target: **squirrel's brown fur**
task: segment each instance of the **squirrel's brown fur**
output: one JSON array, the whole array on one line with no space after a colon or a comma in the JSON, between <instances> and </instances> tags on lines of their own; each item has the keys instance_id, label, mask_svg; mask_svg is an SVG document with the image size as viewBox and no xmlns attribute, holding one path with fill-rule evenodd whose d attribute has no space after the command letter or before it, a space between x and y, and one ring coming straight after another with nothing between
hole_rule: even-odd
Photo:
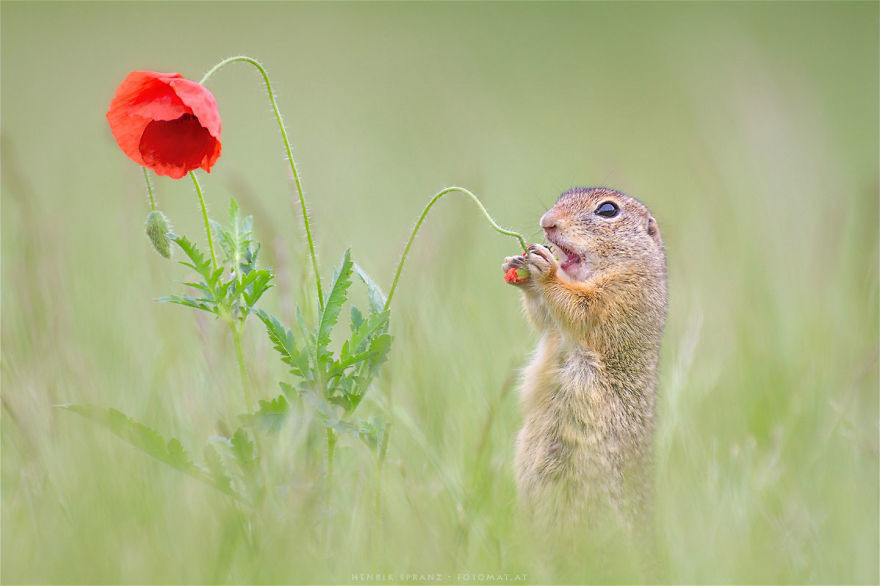
<instances>
[{"instance_id":1,"label":"squirrel's brown fur","mask_svg":"<svg viewBox=\"0 0 880 586\"><path fill-rule=\"evenodd\" d=\"M563 264L544 246L532 245L526 255L506 258L502 268L525 267L531 272L528 281L516 284L524 293L525 312L542 335L532 361L524 371L521 395L525 423L517 438L515 466L520 495L531 510L557 526L583 520L594 510L612 511L628 523L646 512L650 504L654 400L660 344L667 303L665 257L658 225L645 206L636 199L608 188L578 188L565 192L540 221L546 237ZM605 214L597 213L605 203Z\"/></svg>"}]
</instances>

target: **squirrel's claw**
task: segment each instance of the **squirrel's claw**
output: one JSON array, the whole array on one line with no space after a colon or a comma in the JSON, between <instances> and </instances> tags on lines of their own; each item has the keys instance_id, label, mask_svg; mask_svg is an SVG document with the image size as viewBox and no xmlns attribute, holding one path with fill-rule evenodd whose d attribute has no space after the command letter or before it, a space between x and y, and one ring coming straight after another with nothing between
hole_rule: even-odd
<instances>
[{"instance_id":1,"label":"squirrel's claw","mask_svg":"<svg viewBox=\"0 0 880 586\"><path fill-rule=\"evenodd\" d=\"M534 244L528 247L528 252L525 259L527 267L534 276L540 279L545 279L550 277L555 273L558 268L558 262L551 252L544 246L538 244Z\"/></svg>"},{"instance_id":2,"label":"squirrel's claw","mask_svg":"<svg viewBox=\"0 0 880 586\"><path fill-rule=\"evenodd\" d=\"M506 257L502 266L502 270L505 272L512 268L519 268L525 266L525 258L522 256L509 256L511 257Z\"/></svg>"},{"instance_id":3,"label":"squirrel's claw","mask_svg":"<svg viewBox=\"0 0 880 586\"><path fill-rule=\"evenodd\" d=\"M501 269L506 273L504 279L507 283L519 286L523 285L529 281L529 273L523 256L515 256L511 257L506 257Z\"/></svg>"}]
</instances>

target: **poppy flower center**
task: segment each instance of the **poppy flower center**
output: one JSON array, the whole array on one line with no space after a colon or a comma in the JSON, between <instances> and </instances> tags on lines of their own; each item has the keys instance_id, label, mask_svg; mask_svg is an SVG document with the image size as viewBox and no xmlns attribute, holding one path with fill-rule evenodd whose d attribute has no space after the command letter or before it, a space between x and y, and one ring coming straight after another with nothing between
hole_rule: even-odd
<instances>
[{"instance_id":1,"label":"poppy flower center","mask_svg":"<svg viewBox=\"0 0 880 586\"><path fill-rule=\"evenodd\" d=\"M190 169L199 167L203 159L212 153L215 142L209 131L203 127L196 116L192 114L185 114L174 120L165 121L157 120L151 121L144 129L139 145L140 152L147 167L172 167L184 169ZM179 174L184 175L185 170Z\"/></svg>"}]
</instances>

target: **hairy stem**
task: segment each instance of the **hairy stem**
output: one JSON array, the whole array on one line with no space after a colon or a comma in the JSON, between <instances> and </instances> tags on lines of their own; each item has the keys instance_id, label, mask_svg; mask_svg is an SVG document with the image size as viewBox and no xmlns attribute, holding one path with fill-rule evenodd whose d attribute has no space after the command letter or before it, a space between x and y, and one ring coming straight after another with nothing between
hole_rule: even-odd
<instances>
[{"instance_id":1,"label":"hairy stem","mask_svg":"<svg viewBox=\"0 0 880 586\"><path fill-rule=\"evenodd\" d=\"M389 307L395 291L406 259L410 248L420 227L433 205L443 197L449 193L458 192L467 196L476 204L487 220L495 230L502 234L516 238L525 252L528 248L521 234L503 228L495 222L477 196L465 188L453 186L445 189L436 194L429 202L418 219L406 244L391 285L384 308L386 311Z\"/></svg>"},{"instance_id":2,"label":"hairy stem","mask_svg":"<svg viewBox=\"0 0 880 586\"><path fill-rule=\"evenodd\" d=\"M152 184L149 176L149 172L146 167L142 167L143 172L146 186L149 197L151 208L152 211L156 211L157 207L155 200L154 195Z\"/></svg>"},{"instance_id":3,"label":"hairy stem","mask_svg":"<svg viewBox=\"0 0 880 586\"><path fill-rule=\"evenodd\" d=\"M326 427L327 443L327 464L325 480L325 498L327 511L325 541L325 546L328 552L330 551L331 522L332 518L330 514L332 485L332 475L334 460L335 449L337 441L336 432L330 427Z\"/></svg>"},{"instance_id":4,"label":"hairy stem","mask_svg":"<svg viewBox=\"0 0 880 586\"><path fill-rule=\"evenodd\" d=\"M326 488L328 497L329 500L330 489L332 481L332 473L336 442L337 440L335 431L331 428L327 426L326 430L327 440L327 463L326 478L327 484Z\"/></svg>"},{"instance_id":5,"label":"hairy stem","mask_svg":"<svg viewBox=\"0 0 880 586\"><path fill-rule=\"evenodd\" d=\"M248 63L257 68L263 78L281 135L284 145L286 154L296 187L303 220L316 283L320 312L324 311L324 302L320 276L303 189L293 158L289 139L271 85L267 72L257 60L246 56L235 56L223 60L207 71L199 83L204 84L213 74L223 67L231 63L238 62Z\"/></svg>"},{"instance_id":6,"label":"hairy stem","mask_svg":"<svg viewBox=\"0 0 880 586\"><path fill-rule=\"evenodd\" d=\"M204 221L205 229L212 261L212 268L217 269L217 263L213 243L213 239L203 194L200 184L194 172L190 170L189 174L191 177L195 187L199 200Z\"/></svg>"},{"instance_id":7,"label":"hairy stem","mask_svg":"<svg viewBox=\"0 0 880 586\"><path fill-rule=\"evenodd\" d=\"M250 391L246 367L243 354L242 343L242 334L244 322L240 322L240 325L233 321L229 321L232 332L241 381L246 407L249 412L253 412L253 402Z\"/></svg>"}]
</instances>

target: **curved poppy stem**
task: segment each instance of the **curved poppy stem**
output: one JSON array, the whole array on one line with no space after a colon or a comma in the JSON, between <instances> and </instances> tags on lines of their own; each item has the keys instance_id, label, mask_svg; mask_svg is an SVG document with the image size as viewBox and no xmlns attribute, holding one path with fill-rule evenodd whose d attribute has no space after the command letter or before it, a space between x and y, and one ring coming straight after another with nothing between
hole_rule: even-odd
<instances>
[{"instance_id":1,"label":"curved poppy stem","mask_svg":"<svg viewBox=\"0 0 880 586\"><path fill-rule=\"evenodd\" d=\"M216 269L217 263L214 250L212 234L202 190L201 189L200 184L194 172L190 170L189 174L191 177L198 195L202 213L212 261L212 268Z\"/></svg>"},{"instance_id":2,"label":"curved poppy stem","mask_svg":"<svg viewBox=\"0 0 880 586\"><path fill-rule=\"evenodd\" d=\"M427 205L418 219L406 244L396 271L385 303L384 310L388 310L399 280L405 260L416 235L422 223L430 210L436 202L446 195L453 192L458 192L467 196L476 204L487 220L495 230L502 234L516 238L525 252L527 250L527 246L521 234L503 228L495 222L477 196L465 188L453 186L445 189L436 194Z\"/></svg>"},{"instance_id":3,"label":"curved poppy stem","mask_svg":"<svg viewBox=\"0 0 880 586\"><path fill-rule=\"evenodd\" d=\"M286 154L297 190L300 205L316 283L320 311L323 312L324 308L323 294L319 269L315 251L305 199L299 175L296 168L292 154L290 143L271 85L267 72L257 60L246 56L235 56L223 60L206 72L199 84L204 84L213 74L226 65L235 62L246 62L257 68L263 78L281 135L284 145Z\"/></svg>"},{"instance_id":4,"label":"curved poppy stem","mask_svg":"<svg viewBox=\"0 0 880 586\"><path fill-rule=\"evenodd\" d=\"M142 167L144 175L145 182L149 197L151 207L151 211L157 211L157 206L155 201L153 189L148 170L146 167Z\"/></svg>"}]
</instances>

